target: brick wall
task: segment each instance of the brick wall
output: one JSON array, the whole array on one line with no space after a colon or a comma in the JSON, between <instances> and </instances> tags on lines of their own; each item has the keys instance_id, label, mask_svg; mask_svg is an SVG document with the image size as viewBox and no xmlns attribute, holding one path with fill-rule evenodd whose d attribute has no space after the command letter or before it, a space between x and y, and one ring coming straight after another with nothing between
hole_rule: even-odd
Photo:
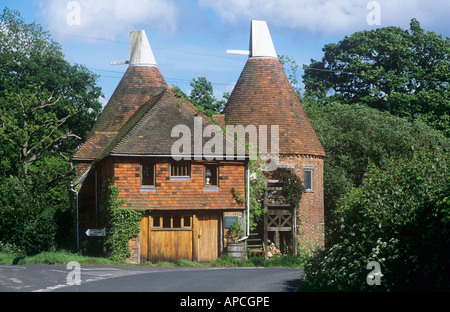
<instances>
[{"instance_id":1,"label":"brick wall","mask_svg":"<svg viewBox=\"0 0 450 312\"><path fill-rule=\"evenodd\" d=\"M187 209L191 210L204 209L243 209L244 205L238 205L235 200L230 191L233 187L245 197L245 166L243 161L223 161L219 163L219 187L216 189L206 189L204 185L204 167L205 161L197 161L193 160L191 164L191 176L189 180L177 181L170 179L170 158L159 158L125 157L115 157L102 163L102 171L107 172L112 172L106 169L107 165L112 166L113 170L113 180L119 191L119 198L126 201L124 208L162 210ZM142 161L154 161L156 165L156 184L154 189L141 189L140 184L140 166Z\"/></svg>"},{"instance_id":2,"label":"brick wall","mask_svg":"<svg viewBox=\"0 0 450 312\"><path fill-rule=\"evenodd\" d=\"M140 254L140 249L139 251L140 245L140 237L138 236L135 237L129 240L129 248L131 255L128 259L127 257L127 262L130 263L136 264L140 262L139 256Z\"/></svg>"},{"instance_id":3,"label":"brick wall","mask_svg":"<svg viewBox=\"0 0 450 312\"><path fill-rule=\"evenodd\" d=\"M324 203L323 180L323 158L319 157L298 155L281 155L279 162L279 166L288 167L293 169L294 173L304 180L304 170L311 170L313 175L312 178L312 190L305 192L302 197L299 209L297 212L298 220L298 233L297 237L301 247L311 250L317 247L324 247Z\"/></svg>"}]
</instances>

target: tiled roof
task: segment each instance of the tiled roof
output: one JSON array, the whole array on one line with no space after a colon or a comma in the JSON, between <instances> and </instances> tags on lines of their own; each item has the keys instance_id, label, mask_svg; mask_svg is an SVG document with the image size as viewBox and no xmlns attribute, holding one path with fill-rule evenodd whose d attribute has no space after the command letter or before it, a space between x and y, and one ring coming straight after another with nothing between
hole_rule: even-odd
<instances>
[{"instance_id":1,"label":"tiled roof","mask_svg":"<svg viewBox=\"0 0 450 312\"><path fill-rule=\"evenodd\" d=\"M86 141L75 154L72 158L75 160L80 159L95 159L100 155L131 116L143 105L156 95L160 93L168 87L160 72L156 66L130 66L125 73L112 96L94 125Z\"/></svg>"},{"instance_id":2,"label":"tiled roof","mask_svg":"<svg viewBox=\"0 0 450 312\"><path fill-rule=\"evenodd\" d=\"M121 127L136 110L153 96L166 89L167 85L159 70L156 66L129 66L115 91L92 130L93 132L100 131L118 131Z\"/></svg>"},{"instance_id":3,"label":"tiled roof","mask_svg":"<svg viewBox=\"0 0 450 312\"><path fill-rule=\"evenodd\" d=\"M190 140L191 155L195 152L194 141L194 117L201 117L202 125L200 136L202 140L201 148L212 138L208 137L201 137L206 126L214 125L214 122L208 117L202 113L200 113L196 107L186 99L175 96L173 88L170 87L154 97L143 105L128 121L121 129L119 133L99 157L104 157L109 154L132 155L173 155L172 150L173 144L180 139L181 135L177 133L172 138L172 130L177 126L188 126L191 135ZM223 140L223 151L225 154L225 148L226 144Z\"/></svg>"},{"instance_id":4,"label":"tiled roof","mask_svg":"<svg viewBox=\"0 0 450 312\"><path fill-rule=\"evenodd\" d=\"M247 62L224 109L226 125L268 125L267 151L271 152L270 141L270 125L279 125L279 154L297 154L321 156L325 156L324 150L303 110L301 104L289 82L278 59L274 58L257 58L250 57Z\"/></svg>"}]
</instances>

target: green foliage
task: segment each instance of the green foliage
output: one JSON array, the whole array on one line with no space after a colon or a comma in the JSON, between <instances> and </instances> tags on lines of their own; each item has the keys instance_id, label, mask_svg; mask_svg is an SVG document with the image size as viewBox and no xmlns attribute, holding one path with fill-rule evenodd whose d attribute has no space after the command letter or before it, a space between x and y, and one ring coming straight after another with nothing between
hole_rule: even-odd
<instances>
[{"instance_id":1,"label":"green foliage","mask_svg":"<svg viewBox=\"0 0 450 312\"><path fill-rule=\"evenodd\" d=\"M294 174L284 176L281 180L282 190L282 194L288 203L290 203L295 210L299 207L301 198L305 190L303 183L298 176Z\"/></svg>"},{"instance_id":2,"label":"green foliage","mask_svg":"<svg viewBox=\"0 0 450 312\"><path fill-rule=\"evenodd\" d=\"M64 59L61 46L52 40L49 34L43 30L41 26L36 24L27 24L18 12L10 10L6 8L0 16L0 23L2 27L0 34L0 121L0 141L5 148L0 153L1 159L9 159L9 164L13 166L10 170L4 167L0 170L7 170L11 174L17 174L16 162L20 166L33 163L37 158L42 157L44 152L62 157L60 153L67 156L72 154L79 145L86 137L93 123L100 113L102 106L98 99L101 95L101 90L96 84L98 77L81 65L72 65Z\"/></svg>"},{"instance_id":3,"label":"green foliage","mask_svg":"<svg viewBox=\"0 0 450 312\"><path fill-rule=\"evenodd\" d=\"M271 260L267 260L260 256L255 256L242 259L238 259L230 256L226 254L224 254L219 257L210 263L211 266L216 267L224 266L225 267L287 267L296 268L304 266L309 256L305 254L291 255L293 254L285 255L275 255Z\"/></svg>"},{"instance_id":4,"label":"green foliage","mask_svg":"<svg viewBox=\"0 0 450 312\"><path fill-rule=\"evenodd\" d=\"M230 227L227 233L226 238L227 242L230 243L235 243L241 238L244 236L245 232L240 223L237 219Z\"/></svg>"},{"instance_id":5,"label":"green foliage","mask_svg":"<svg viewBox=\"0 0 450 312\"><path fill-rule=\"evenodd\" d=\"M129 244L129 240L140 234L140 224L144 211L142 210L129 209L119 208L126 202L122 200L118 200L119 192L117 186L111 183L107 188L104 186L102 190L102 203L100 209L101 218L103 225L107 230L107 234L105 244L108 250L109 258L118 262L125 261L130 255Z\"/></svg>"},{"instance_id":6,"label":"green foliage","mask_svg":"<svg viewBox=\"0 0 450 312\"><path fill-rule=\"evenodd\" d=\"M250 161L250 204L250 228L251 230L255 229L257 225L266 212L262 204L262 198L265 189L263 177L262 173L259 167L258 161Z\"/></svg>"},{"instance_id":7,"label":"green foliage","mask_svg":"<svg viewBox=\"0 0 450 312\"><path fill-rule=\"evenodd\" d=\"M278 55L278 59L291 85L294 91L297 95L300 95L299 80L298 82L299 72L299 65L296 63L295 59L286 55Z\"/></svg>"},{"instance_id":8,"label":"green foliage","mask_svg":"<svg viewBox=\"0 0 450 312\"><path fill-rule=\"evenodd\" d=\"M189 98L194 105L207 115L211 117L214 114L221 114L226 102L225 98L229 95L224 94L224 99L218 100L214 97L212 84L204 77L200 77L196 80L195 78L189 85L193 88L190 93Z\"/></svg>"},{"instance_id":9,"label":"green foliage","mask_svg":"<svg viewBox=\"0 0 450 312\"><path fill-rule=\"evenodd\" d=\"M3 258L0 250L0 264L9 265L13 264L22 265L42 264L55 265L65 265L72 261L76 261L82 265L106 265L115 264L117 263L105 258L95 257L88 257L66 251L67 250L59 250L61 251L46 252L42 252L38 254L30 256L23 256L19 254L19 256L9 257L12 255L9 253L5 253Z\"/></svg>"},{"instance_id":10,"label":"green foliage","mask_svg":"<svg viewBox=\"0 0 450 312\"><path fill-rule=\"evenodd\" d=\"M69 249L74 248L73 213L67 188L74 175L74 169L68 159L84 139L101 110L101 105L98 100L101 94L100 89L96 84L97 77L83 66L71 64L64 59L61 46L52 40L49 34L36 24L27 24L18 12L5 8L0 15L0 142L2 147L0 151L0 234L2 241L21 247L27 254L33 254L62 246Z\"/></svg>"},{"instance_id":11,"label":"green foliage","mask_svg":"<svg viewBox=\"0 0 450 312\"><path fill-rule=\"evenodd\" d=\"M45 196L41 195L42 189L34 189L30 179L21 179L11 176L11 177L0 180L0 237L3 242L20 247L28 255L50 250L55 247L55 237L57 230L57 226L54 219L54 215L58 205L46 206L48 202Z\"/></svg>"},{"instance_id":12,"label":"green foliage","mask_svg":"<svg viewBox=\"0 0 450 312\"><path fill-rule=\"evenodd\" d=\"M369 169L360 186L354 188L342 198L336 214L334 229L338 235L338 241L330 249L319 251L305 267L304 290L312 290L364 291L371 290L389 291L404 290L449 290L450 284L446 277L450 272L447 252L450 248L450 211L449 198L450 190L449 175L449 149L422 147L413 146L413 154L408 157L388 157L382 160L381 166L370 165ZM369 272L366 267L369 261L378 261L381 266L381 285L369 286L366 282L366 277Z\"/></svg>"},{"instance_id":13,"label":"green foliage","mask_svg":"<svg viewBox=\"0 0 450 312\"><path fill-rule=\"evenodd\" d=\"M329 103L335 101L350 104L360 103L384 111L389 111L394 115L412 120L421 120L449 137L450 133L450 40L434 33L424 31L417 20L411 19L409 30L404 30L398 27L386 27L365 31L356 32L335 44L328 44L323 47L324 56L320 61L312 60L310 65L305 67L305 72L303 76L306 92L306 97L317 99L320 103Z\"/></svg>"},{"instance_id":14,"label":"green foliage","mask_svg":"<svg viewBox=\"0 0 450 312\"><path fill-rule=\"evenodd\" d=\"M331 212L336 210L340 197L348 193L351 188L360 186L370 164L376 167L381 166L384 158L393 156L406 158L411 156L413 152L410 145L422 145L441 146L445 148L450 147L450 141L438 131L433 129L421 121L410 122L406 119L362 105L352 104L354 105L340 104L336 102L330 103L325 106L319 104L315 101L305 100L303 104L306 112L327 154L324 166L324 197L327 225L328 229L330 226Z\"/></svg>"},{"instance_id":15,"label":"green foliage","mask_svg":"<svg viewBox=\"0 0 450 312\"><path fill-rule=\"evenodd\" d=\"M230 187L230 192L238 205L242 205L245 204L245 199L243 195L233 187L231 189Z\"/></svg>"}]
</instances>

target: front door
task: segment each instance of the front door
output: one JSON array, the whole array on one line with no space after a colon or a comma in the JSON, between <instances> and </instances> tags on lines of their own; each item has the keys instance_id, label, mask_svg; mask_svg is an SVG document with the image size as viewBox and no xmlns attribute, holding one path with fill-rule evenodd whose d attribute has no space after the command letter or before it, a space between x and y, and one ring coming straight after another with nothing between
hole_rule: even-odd
<instances>
[{"instance_id":1,"label":"front door","mask_svg":"<svg viewBox=\"0 0 450 312\"><path fill-rule=\"evenodd\" d=\"M207 214L209 215L198 215L198 233L197 237L198 241L197 248L197 261L202 262L210 262L214 260L218 257L219 253L219 215Z\"/></svg>"}]
</instances>

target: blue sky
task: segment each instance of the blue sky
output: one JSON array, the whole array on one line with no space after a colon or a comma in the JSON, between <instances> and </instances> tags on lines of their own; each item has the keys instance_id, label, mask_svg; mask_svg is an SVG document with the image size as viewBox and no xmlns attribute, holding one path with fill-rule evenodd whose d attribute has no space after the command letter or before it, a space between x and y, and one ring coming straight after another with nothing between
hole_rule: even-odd
<instances>
[{"instance_id":1,"label":"blue sky","mask_svg":"<svg viewBox=\"0 0 450 312\"><path fill-rule=\"evenodd\" d=\"M255 19L267 21L277 54L291 56L301 66L322 57L322 47L328 43L336 43L344 37L357 31L389 26L397 26L407 29L412 18L417 18L424 29L450 37L450 20L448 16L450 1L434 0L381 0L377 1L361 0L233 0L82 0L76 1L62 0L1 0L2 7L18 10L27 21L39 23L52 34L53 39L61 44L67 60L73 63L82 64L100 76L99 84L103 90L106 101L110 98L128 65L111 66L110 61L129 60L129 31L144 29L147 34L160 71L169 84L177 85L186 92L190 91L189 81L202 75L212 82L216 97L221 97L223 92L231 91L245 64L247 56L226 54L227 49L248 49L249 43L250 20Z\"/></svg>"}]
</instances>

